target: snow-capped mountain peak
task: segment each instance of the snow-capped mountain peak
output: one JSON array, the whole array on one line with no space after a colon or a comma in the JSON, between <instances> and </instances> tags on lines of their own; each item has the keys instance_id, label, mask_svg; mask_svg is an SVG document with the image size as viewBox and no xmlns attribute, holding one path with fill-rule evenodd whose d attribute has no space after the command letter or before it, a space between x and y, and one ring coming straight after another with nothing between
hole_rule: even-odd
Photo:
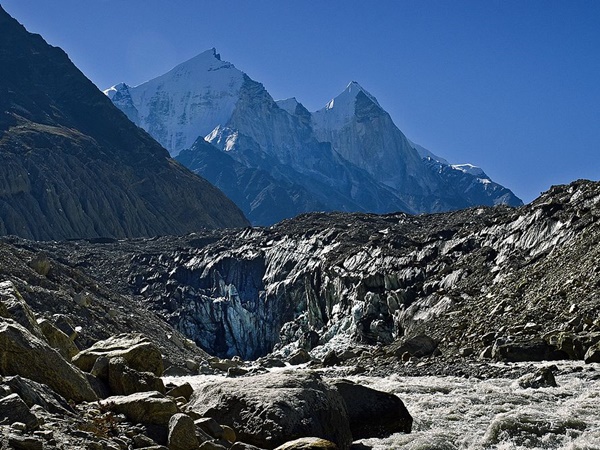
<instances>
[{"instance_id":1,"label":"snow-capped mountain peak","mask_svg":"<svg viewBox=\"0 0 600 450\"><path fill-rule=\"evenodd\" d=\"M466 164L454 164L450 166L454 169L472 175L478 178L489 179L488 175L479 167L468 163Z\"/></svg>"},{"instance_id":2,"label":"snow-capped mountain peak","mask_svg":"<svg viewBox=\"0 0 600 450\"><path fill-rule=\"evenodd\" d=\"M245 78L245 74L228 61L222 61L216 49L212 48L178 65L165 74L132 88L122 83L104 91L128 116L131 120L154 136L174 156L184 149L190 148L198 136L205 136L214 130L216 126L226 124L230 118L238 101L241 88Z\"/></svg>"},{"instance_id":3,"label":"snow-capped mountain peak","mask_svg":"<svg viewBox=\"0 0 600 450\"><path fill-rule=\"evenodd\" d=\"M356 111L357 98L362 95L380 108L380 106L375 97L373 96L355 81L351 81L346 87L343 92L328 102L325 107L313 113L313 125L315 129L339 129L350 122Z\"/></svg>"}]
</instances>

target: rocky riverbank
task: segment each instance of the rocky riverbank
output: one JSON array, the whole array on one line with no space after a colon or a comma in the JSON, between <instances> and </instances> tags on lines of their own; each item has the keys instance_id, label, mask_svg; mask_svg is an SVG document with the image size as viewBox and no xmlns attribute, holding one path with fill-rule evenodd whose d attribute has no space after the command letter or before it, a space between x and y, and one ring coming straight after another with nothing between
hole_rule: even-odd
<instances>
[{"instance_id":1,"label":"rocky riverbank","mask_svg":"<svg viewBox=\"0 0 600 450\"><path fill-rule=\"evenodd\" d=\"M199 435L197 445L220 445L226 448L253 448L221 441L226 432L200 434L198 420L215 419L222 430L231 429L249 445L273 449L294 438L319 437L349 449L358 430L372 436L410 429L405 415L384 430L364 424L383 413L343 400L347 389L359 391L351 398L376 397L383 393L360 394L362 387L338 381L347 377L448 376L470 379L514 379L528 386L552 385L552 377L561 374L552 361L583 360L593 369L600 360L600 272L596 264L600 256L600 184L583 181L553 188L532 204L521 208L485 208L432 215L309 214L268 228L204 230L185 236L127 240L102 239L60 242L35 242L7 236L0 240L0 360L3 448L138 448L169 445L170 419ZM192 388L166 385L161 377L197 375L207 382ZM140 359L129 359L121 352L133 348L153 349ZM337 410L335 429L325 429L322 422ZM541 373L536 366L512 362L548 361ZM289 405L279 399L281 392L292 393ZM353 422L351 411L369 411ZM391 410L403 412L392 395ZM319 413L315 405L330 405Z\"/></svg>"}]
</instances>

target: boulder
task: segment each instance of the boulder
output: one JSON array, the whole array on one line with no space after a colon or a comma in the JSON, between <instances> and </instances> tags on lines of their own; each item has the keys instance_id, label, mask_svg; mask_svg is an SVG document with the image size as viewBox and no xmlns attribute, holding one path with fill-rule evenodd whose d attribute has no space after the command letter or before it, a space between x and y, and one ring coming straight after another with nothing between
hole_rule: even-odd
<instances>
[{"instance_id":1,"label":"boulder","mask_svg":"<svg viewBox=\"0 0 600 450\"><path fill-rule=\"evenodd\" d=\"M568 355L563 352L557 351L556 347L539 338L525 340L507 341L497 340L492 349L492 358L498 361L515 362L553 360L564 359L568 359Z\"/></svg>"},{"instance_id":2,"label":"boulder","mask_svg":"<svg viewBox=\"0 0 600 450\"><path fill-rule=\"evenodd\" d=\"M336 443L341 450L347 450L352 440L352 436L343 399L337 390L325 384L317 375L310 372L278 372L237 379L212 380L201 386L197 387L186 409L195 412L204 417L212 417L220 424L229 426L235 429L239 440L261 448L272 449L292 439L303 437L320 437Z\"/></svg>"},{"instance_id":3,"label":"boulder","mask_svg":"<svg viewBox=\"0 0 600 450\"><path fill-rule=\"evenodd\" d=\"M38 425L38 419L30 410L26 403L21 398L18 394L14 393L0 399L0 424L8 425L17 422L24 423L28 429L35 429Z\"/></svg>"},{"instance_id":4,"label":"boulder","mask_svg":"<svg viewBox=\"0 0 600 450\"><path fill-rule=\"evenodd\" d=\"M44 336L38 324L32 311L14 285L11 281L5 281L0 283L0 317L13 320L21 325L38 338L43 340Z\"/></svg>"},{"instance_id":5,"label":"boulder","mask_svg":"<svg viewBox=\"0 0 600 450\"><path fill-rule=\"evenodd\" d=\"M182 413L176 413L169 419L168 428L168 444L169 450L196 450L199 445L198 439L196 438L194 421L187 415Z\"/></svg>"},{"instance_id":6,"label":"boulder","mask_svg":"<svg viewBox=\"0 0 600 450\"><path fill-rule=\"evenodd\" d=\"M409 355L417 358L432 355L437 348L438 343L433 339L426 335L418 335L413 337L401 339L386 347L386 354L400 358L401 358L404 353L409 353Z\"/></svg>"},{"instance_id":7,"label":"boulder","mask_svg":"<svg viewBox=\"0 0 600 450\"><path fill-rule=\"evenodd\" d=\"M101 405L118 414L123 414L133 422L138 423L162 425L166 426L173 415L179 412L175 400L165 396L159 392L147 392L137 393L125 396L113 396L100 401Z\"/></svg>"},{"instance_id":8,"label":"boulder","mask_svg":"<svg viewBox=\"0 0 600 450\"><path fill-rule=\"evenodd\" d=\"M10 319L0 323L0 347L3 351L0 355L0 375L19 375L49 386L67 400L82 401L93 401L98 398L83 373L64 359L60 354L45 342L31 334L28 330Z\"/></svg>"},{"instance_id":9,"label":"boulder","mask_svg":"<svg viewBox=\"0 0 600 450\"><path fill-rule=\"evenodd\" d=\"M584 359L585 363L600 363L600 343L596 343L596 344L590 347L589 348L586 352L584 356Z\"/></svg>"},{"instance_id":10,"label":"boulder","mask_svg":"<svg viewBox=\"0 0 600 450\"><path fill-rule=\"evenodd\" d=\"M206 441L201 444L198 448L198 450L227 450L229 449L225 446L215 442L210 441Z\"/></svg>"},{"instance_id":11,"label":"boulder","mask_svg":"<svg viewBox=\"0 0 600 450\"><path fill-rule=\"evenodd\" d=\"M9 448L17 450L43 450L44 446L44 442L36 437L19 435L9 435L8 440Z\"/></svg>"},{"instance_id":12,"label":"boulder","mask_svg":"<svg viewBox=\"0 0 600 450\"><path fill-rule=\"evenodd\" d=\"M87 372L91 371L97 359L102 356L109 358L123 357L129 367L139 372L150 372L157 376L161 376L163 372L163 367L162 356L159 348L143 335L135 333L127 333L114 336L102 341L97 342L89 348L82 351L73 358L73 363L81 369Z\"/></svg>"},{"instance_id":13,"label":"boulder","mask_svg":"<svg viewBox=\"0 0 600 450\"><path fill-rule=\"evenodd\" d=\"M64 332L59 329L50 321L46 319L42 319L37 322L45 338L49 345L58 351L63 357L69 361L80 351L75 344Z\"/></svg>"},{"instance_id":14,"label":"boulder","mask_svg":"<svg viewBox=\"0 0 600 450\"><path fill-rule=\"evenodd\" d=\"M335 351L331 350L325 354L322 361L322 365L326 367L332 367L340 364L341 361L337 355Z\"/></svg>"},{"instance_id":15,"label":"boulder","mask_svg":"<svg viewBox=\"0 0 600 450\"><path fill-rule=\"evenodd\" d=\"M524 375L517 380L518 384L521 388L531 388L535 389L545 387L558 387L554 376L552 372L549 368L541 368L536 371L532 373Z\"/></svg>"},{"instance_id":16,"label":"boulder","mask_svg":"<svg viewBox=\"0 0 600 450\"><path fill-rule=\"evenodd\" d=\"M231 450L263 450L259 448L250 444L249 444L242 442L236 442L228 449Z\"/></svg>"},{"instance_id":17,"label":"boulder","mask_svg":"<svg viewBox=\"0 0 600 450\"><path fill-rule=\"evenodd\" d=\"M156 391L165 394L165 387L162 379L149 372L139 372L133 369L128 366L125 359L121 357L117 357L108 360L108 386L113 395L127 395L139 392Z\"/></svg>"},{"instance_id":18,"label":"boulder","mask_svg":"<svg viewBox=\"0 0 600 450\"><path fill-rule=\"evenodd\" d=\"M354 439L359 439L375 437L385 437L396 432L411 433L413 419L400 398L395 395L379 391L345 380L336 380L331 383L341 395L344 401L351 430Z\"/></svg>"},{"instance_id":19,"label":"boulder","mask_svg":"<svg viewBox=\"0 0 600 450\"><path fill-rule=\"evenodd\" d=\"M306 437L287 442L274 450L338 450L338 447L332 442L324 439L311 437Z\"/></svg>"},{"instance_id":20,"label":"boulder","mask_svg":"<svg viewBox=\"0 0 600 450\"><path fill-rule=\"evenodd\" d=\"M210 436L216 439L222 439L224 432L223 428L215 419L208 417L204 418L201 418L194 421L195 425L204 432Z\"/></svg>"},{"instance_id":21,"label":"boulder","mask_svg":"<svg viewBox=\"0 0 600 450\"><path fill-rule=\"evenodd\" d=\"M590 333L582 333L578 334L570 332L561 332L552 337L550 342L555 345L558 350L567 354L570 359L577 360L581 360L585 359L586 351L592 346L600 341L600 333L596 332Z\"/></svg>"},{"instance_id":22,"label":"boulder","mask_svg":"<svg viewBox=\"0 0 600 450\"><path fill-rule=\"evenodd\" d=\"M48 412L61 415L70 415L75 413L66 400L51 389L46 385L18 376L4 377L3 383L14 393L18 394L22 400L26 403L29 408L35 405L39 405Z\"/></svg>"},{"instance_id":23,"label":"boulder","mask_svg":"<svg viewBox=\"0 0 600 450\"><path fill-rule=\"evenodd\" d=\"M193 387L187 382L168 390L167 395L168 395L174 398L183 397L188 401L193 393Z\"/></svg>"},{"instance_id":24,"label":"boulder","mask_svg":"<svg viewBox=\"0 0 600 450\"><path fill-rule=\"evenodd\" d=\"M297 365L309 362L311 359L310 354L305 349L301 348L299 348L290 355L288 359L288 363L292 365Z\"/></svg>"},{"instance_id":25,"label":"boulder","mask_svg":"<svg viewBox=\"0 0 600 450\"><path fill-rule=\"evenodd\" d=\"M234 430L230 427L226 425L222 425L223 432L223 436L222 438L226 441L233 443L237 441L237 436Z\"/></svg>"}]
</instances>

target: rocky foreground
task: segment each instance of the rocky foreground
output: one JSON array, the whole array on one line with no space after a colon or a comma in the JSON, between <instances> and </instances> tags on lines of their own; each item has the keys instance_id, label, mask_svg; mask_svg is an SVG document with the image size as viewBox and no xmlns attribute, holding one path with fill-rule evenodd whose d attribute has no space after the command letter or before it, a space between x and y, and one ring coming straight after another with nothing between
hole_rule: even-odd
<instances>
[{"instance_id":1,"label":"rocky foreground","mask_svg":"<svg viewBox=\"0 0 600 450\"><path fill-rule=\"evenodd\" d=\"M454 375L480 378L513 377L524 387L553 386L553 363L540 372L502 362L571 359L600 363L599 240L600 184L583 181L553 188L530 205L516 209L496 207L420 216L403 215L309 214L272 227L200 232L185 236L130 240L103 239L63 242L34 242L6 236L0 243L0 421L3 448L233 448L363 448L355 440L411 430L412 419L399 398L343 380L350 375ZM182 375L196 375L193 385L186 385ZM288 444L292 440L310 438L312 443Z\"/></svg>"}]
</instances>

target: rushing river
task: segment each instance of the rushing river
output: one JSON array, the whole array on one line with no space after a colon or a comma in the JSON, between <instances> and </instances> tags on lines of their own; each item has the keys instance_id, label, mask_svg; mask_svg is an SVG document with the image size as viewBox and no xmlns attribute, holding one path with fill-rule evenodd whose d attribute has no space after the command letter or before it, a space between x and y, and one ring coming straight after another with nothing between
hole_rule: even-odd
<instances>
[{"instance_id":1,"label":"rushing river","mask_svg":"<svg viewBox=\"0 0 600 450\"><path fill-rule=\"evenodd\" d=\"M439 376L413 377L390 376L385 378L362 376L345 377L358 383L380 390L396 394L403 400L414 420L412 434L398 433L384 439L366 439L359 441L375 450L403 449L408 450L479 450L488 449L503 450L538 449L600 450L600 364L585 365L581 362L557 362L558 370L555 376L558 387L537 388L521 388L516 380L505 378L483 379ZM214 376L184 377L193 385L204 383L211 378L222 378ZM549 366L549 363L539 363L537 367ZM178 381L169 377L165 381Z\"/></svg>"},{"instance_id":2,"label":"rushing river","mask_svg":"<svg viewBox=\"0 0 600 450\"><path fill-rule=\"evenodd\" d=\"M361 441L377 450L398 449L416 450L495 449L501 450L526 449L600 449L600 366L595 364L569 363L557 363L560 370L556 376L557 387L533 389L522 389L515 380L499 378L483 380L452 377L401 377L377 378L358 376L350 378L354 381L381 390L397 394L404 402L414 419L412 434L395 434L385 439L368 439Z\"/></svg>"}]
</instances>

